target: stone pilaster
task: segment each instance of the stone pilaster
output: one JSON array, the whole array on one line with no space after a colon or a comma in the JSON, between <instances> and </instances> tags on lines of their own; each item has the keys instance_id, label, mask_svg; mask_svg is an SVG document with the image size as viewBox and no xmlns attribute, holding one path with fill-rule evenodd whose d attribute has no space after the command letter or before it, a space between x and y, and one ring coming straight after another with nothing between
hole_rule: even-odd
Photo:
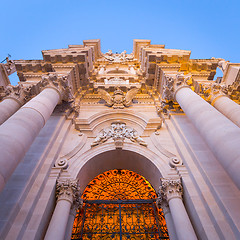
<instances>
[{"instance_id":1,"label":"stone pilaster","mask_svg":"<svg viewBox=\"0 0 240 240\"><path fill-rule=\"evenodd\" d=\"M159 194L161 197L163 202L165 202L164 204L168 203L172 217L173 222L175 227L177 238L179 240L189 239L193 240L197 239L196 235L192 226L191 222L189 218L182 200L183 189L182 187L181 180L179 179L174 179L168 178L170 179L161 179L161 185L159 189Z\"/></svg>"},{"instance_id":2,"label":"stone pilaster","mask_svg":"<svg viewBox=\"0 0 240 240\"><path fill-rule=\"evenodd\" d=\"M80 202L80 191L77 180L66 179L68 180L60 180L57 182L56 191L57 203L53 214L46 234L44 239L47 240L53 239L64 240L66 232L69 219L69 216L72 205Z\"/></svg>"}]
</instances>

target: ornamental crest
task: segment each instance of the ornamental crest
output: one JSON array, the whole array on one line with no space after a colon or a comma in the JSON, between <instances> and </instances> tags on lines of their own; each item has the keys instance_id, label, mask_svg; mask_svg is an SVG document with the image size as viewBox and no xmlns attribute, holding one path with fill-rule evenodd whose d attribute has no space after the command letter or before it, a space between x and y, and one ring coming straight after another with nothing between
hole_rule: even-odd
<instances>
[{"instance_id":1,"label":"ornamental crest","mask_svg":"<svg viewBox=\"0 0 240 240\"><path fill-rule=\"evenodd\" d=\"M107 106L112 107L115 109L122 109L125 107L129 107L131 104L133 99L137 93L139 89L137 88L133 88L130 90L125 94L124 93L120 88L116 88L112 96L106 91L102 89L98 89L99 94L100 92L101 98L105 100Z\"/></svg>"},{"instance_id":2,"label":"ornamental crest","mask_svg":"<svg viewBox=\"0 0 240 240\"><path fill-rule=\"evenodd\" d=\"M113 122L110 128L106 128L100 131L100 132L91 145L92 147L100 144L105 142L109 139L111 138L113 139L115 143L117 148L121 148L122 145L126 137L132 141L144 146L147 146L146 142L140 137L135 129L128 127L125 126L127 125L123 122Z\"/></svg>"},{"instance_id":3,"label":"ornamental crest","mask_svg":"<svg viewBox=\"0 0 240 240\"><path fill-rule=\"evenodd\" d=\"M126 54L126 50L125 49L122 53L118 54L119 53L114 54L113 55L112 50L109 50L108 52L103 55L105 59L106 59L110 62L120 63L129 61L133 61L134 59L134 58L133 54Z\"/></svg>"}]
</instances>

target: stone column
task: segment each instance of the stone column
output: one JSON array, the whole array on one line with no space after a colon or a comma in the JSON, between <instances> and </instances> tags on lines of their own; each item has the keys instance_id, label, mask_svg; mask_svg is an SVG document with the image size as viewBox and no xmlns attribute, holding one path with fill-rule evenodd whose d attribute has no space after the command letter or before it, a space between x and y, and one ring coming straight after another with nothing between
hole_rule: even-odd
<instances>
[{"instance_id":1,"label":"stone column","mask_svg":"<svg viewBox=\"0 0 240 240\"><path fill-rule=\"evenodd\" d=\"M30 94L31 87L23 88L23 86L22 85L12 86L10 85L6 87L5 92L6 96L0 104L0 125L4 122L18 110L26 101L30 99L31 92Z\"/></svg>"},{"instance_id":2,"label":"stone column","mask_svg":"<svg viewBox=\"0 0 240 240\"><path fill-rule=\"evenodd\" d=\"M1 153L0 162L0 191L2 190L6 183L8 179L11 175L30 147L35 138L46 122L52 113L55 107L62 97L61 94L63 91L61 87L59 87L48 85L43 91L31 100L21 108L11 117L0 126L0 155Z\"/></svg>"},{"instance_id":3,"label":"stone column","mask_svg":"<svg viewBox=\"0 0 240 240\"><path fill-rule=\"evenodd\" d=\"M229 119L235 124L239 127L240 127L240 105L231 100L227 95L220 95L216 97L211 99L211 103L215 108Z\"/></svg>"},{"instance_id":4,"label":"stone column","mask_svg":"<svg viewBox=\"0 0 240 240\"><path fill-rule=\"evenodd\" d=\"M237 126L203 99L195 93L188 87L182 87L177 90L175 94L175 98L187 116L200 133L218 160L223 166L237 186L240 188L240 176L239 172L240 166L240 149L239 145L240 141L240 128Z\"/></svg>"},{"instance_id":5,"label":"stone column","mask_svg":"<svg viewBox=\"0 0 240 240\"><path fill-rule=\"evenodd\" d=\"M182 200L182 187L180 179L161 179L161 182L160 193L163 199L163 200L167 201L169 206L176 232L177 238L179 240L187 240L185 239L197 240L197 238L189 218Z\"/></svg>"},{"instance_id":6,"label":"stone column","mask_svg":"<svg viewBox=\"0 0 240 240\"><path fill-rule=\"evenodd\" d=\"M79 198L80 202L76 201L75 202L72 206L68 219L68 222L66 227L65 236L64 240L71 240L71 238L73 227L74 222L76 215L77 210L82 207L83 203L83 201L84 200L80 199Z\"/></svg>"},{"instance_id":7,"label":"stone column","mask_svg":"<svg viewBox=\"0 0 240 240\"><path fill-rule=\"evenodd\" d=\"M22 104L14 99L10 98L6 98L8 99L4 99L1 103L0 101L0 125L4 122L11 116L20 108Z\"/></svg>"},{"instance_id":8,"label":"stone column","mask_svg":"<svg viewBox=\"0 0 240 240\"><path fill-rule=\"evenodd\" d=\"M175 227L173 221L172 216L170 212L169 206L167 202L168 201L163 200L161 196L157 198L157 204L158 208L161 208L164 214L165 219L167 226L169 236L171 240L177 240L177 237Z\"/></svg>"},{"instance_id":9,"label":"stone column","mask_svg":"<svg viewBox=\"0 0 240 240\"><path fill-rule=\"evenodd\" d=\"M66 230L68 222L70 210L72 205L75 200L79 198L80 191L76 180L68 180L70 179L63 181L58 181L57 184L56 188L57 200L56 206L46 233L44 240L51 240L55 239L60 240L64 240L65 238Z\"/></svg>"}]
</instances>

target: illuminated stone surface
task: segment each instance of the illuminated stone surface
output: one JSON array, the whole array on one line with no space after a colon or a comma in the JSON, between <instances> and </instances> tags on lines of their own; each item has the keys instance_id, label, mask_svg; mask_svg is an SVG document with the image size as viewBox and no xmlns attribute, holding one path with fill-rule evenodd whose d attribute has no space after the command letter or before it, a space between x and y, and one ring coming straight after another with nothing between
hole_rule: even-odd
<instances>
[{"instance_id":1,"label":"illuminated stone surface","mask_svg":"<svg viewBox=\"0 0 240 240\"><path fill-rule=\"evenodd\" d=\"M132 53L101 52L100 40L85 40L82 45L69 45L67 49L43 50L43 60L7 60L6 64L0 64L0 152L0 185L2 190L0 196L0 235L2 239L44 239L47 231L54 230L54 226L62 226L61 238L69 239L76 209L82 204L80 199L71 201L63 200L59 206L56 200L56 181L77 180L82 192L94 178L112 169L123 169L137 173L147 179L156 192L161 184L160 179L181 179L183 191L182 199L174 198L169 201L170 207L165 213L170 237L174 240L179 233L179 219L180 209L184 209L185 219L189 219L186 226L193 226L186 235L186 240L194 232L198 239L240 239L240 223L239 132L239 127L240 79L240 64L214 58L208 59L190 59L191 52L186 50L166 49L164 45L151 44L151 40L134 40ZM115 186L111 191L99 192L99 197L111 193L117 198L122 198L125 192ZM17 87L10 86L8 76L17 70L20 81ZM213 81L217 66L223 71L223 77ZM54 218L55 213L64 213L64 219ZM145 197L154 198L155 194ZM135 192L132 185L130 192ZM137 198L138 194L130 196ZM94 191L98 188L93 185Z\"/></svg>"}]
</instances>

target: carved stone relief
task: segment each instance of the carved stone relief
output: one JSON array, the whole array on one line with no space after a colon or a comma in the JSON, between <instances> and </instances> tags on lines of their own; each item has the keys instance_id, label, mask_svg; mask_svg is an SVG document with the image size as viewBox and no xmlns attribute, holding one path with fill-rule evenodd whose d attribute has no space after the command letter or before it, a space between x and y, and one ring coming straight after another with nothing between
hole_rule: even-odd
<instances>
[{"instance_id":1,"label":"carved stone relief","mask_svg":"<svg viewBox=\"0 0 240 240\"><path fill-rule=\"evenodd\" d=\"M107 128L102 130L95 139L91 145L92 147L100 144L105 142L109 139L112 138L117 146L120 147L123 143L125 139L125 138L129 139L133 142L135 142L143 146L147 146L147 143L138 135L137 131L132 128L128 127L125 126L127 125L123 122L114 122L111 124L111 128Z\"/></svg>"},{"instance_id":2,"label":"carved stone relief","mask_svg":"<svg viewBox=\"0 0 240 240\"><path fill-rule=\"evenodd\" d=\"M131 104L133 99L137 93L139 89L135 88L132 89L127 92L125 96L124 92L120 89L118 88L117 87L112 96L106 91L102 89L98 89L98 91L100 94L102 99L104 99L107 105L107 106L112 107L115 109L121 109L125 107L129 107Z\"/></svg>"},{"instance_id":3,"label":"carved stone relief","mask_svg":"<svg viewBox=\"0 0 240 240\"><path fill-rule=\"evenodd\" d=\"M159 196L161 196L164 201L165 199L168 203L172 198L181 198L182 200L182 195L183 191L181 181L180 179L170 179L172 178L167 179L161 178L161 185L159 188Z\"/></svg>"},{"instance_id":4,"label":"carved stone relief","mask_svg":"<svg viewBox=\"0 0 240 240\"><path fill-rule=\"evenodd\" d=\"M69 179L66 179L62 180L58 180L57 182L56 189L56 193L57 201L64 200L71 202L71 204L80 205L82 204L82 201L80 197L80 189L77 180Z\"/></svg>"}]
</instances>

